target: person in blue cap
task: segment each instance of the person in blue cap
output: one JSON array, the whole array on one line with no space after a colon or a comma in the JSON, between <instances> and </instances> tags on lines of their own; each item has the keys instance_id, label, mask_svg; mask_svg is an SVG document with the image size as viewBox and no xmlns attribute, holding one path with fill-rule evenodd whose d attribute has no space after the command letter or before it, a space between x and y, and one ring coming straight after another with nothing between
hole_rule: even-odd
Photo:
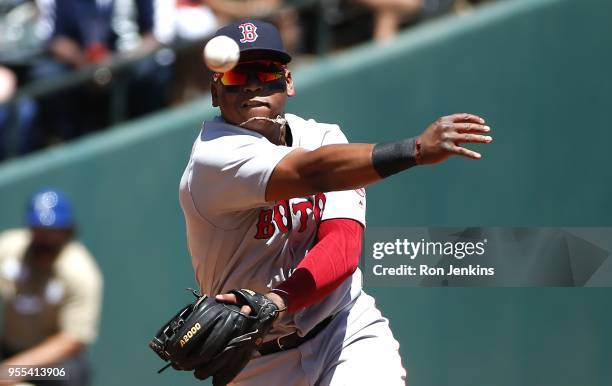
<instances>
[{"instance_id":1,"label":"person in blue cap","mask_svg":"<svg viewBox=\"0 0 612 386\"><path fill-rule=\"evenodd\" d=\"M440 118L416 137L382 144L349 144L338 125L318 123L285 112L286 99L295 95L295 84L287 65L291 59L275 26L258 20L246 19L222 27L216 34L231 37L240 46L240 60L235 68L224 73L214 73L211 82L212 104L219 108L220 115L212 121L205 121L196 139L180 184L180 200L186 223L188 244L196 277L202 293L216 295L217 301L240 304L242 312L249 313L250 307L240 303L230 291L237 288L246 288L264 295L274 302L279 312L269 335L259 344L250 361L231 383L237 385L402 385L407 381L399 352L399 345L372 298L362 290L362 276L358 267L365 224L366 193L363 187L416 165L439 163L453 154L478 159L481 155L464 147L463 143L487 143L491 141L484 119L472 114L456 114ZM212 376L205 365L193 372L198 379Z\"/></svg>"},{"instance_id":2,"label":"person in blue cap","mask_svg":"<svg viewBox=\"0 0 612 386\"><path fill-rule=\"evenodd\" d=\"M2 298L2 330L0 334L0 365L11 366L27 366L54 368L58 385L88 385L90 380L89 365L86 356L87 348L97 337L101 304L103 279L94 258L84 245L75 239L76 222L70 201L62 191L52 188L45 188L33 194L27 204L25 220L27 228L6 230L0 234L0 294ZM36 378L28 381L36 385Z\"/></svg>"}]
</instances>

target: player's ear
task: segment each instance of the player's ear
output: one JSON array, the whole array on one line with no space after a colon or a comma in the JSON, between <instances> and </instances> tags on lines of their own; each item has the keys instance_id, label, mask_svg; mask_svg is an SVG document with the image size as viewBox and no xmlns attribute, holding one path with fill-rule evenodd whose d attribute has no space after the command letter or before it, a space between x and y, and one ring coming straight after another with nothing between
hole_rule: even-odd
<instances>
[{"instance_id":1,"label":"player's ear","mask_svg":"<svg viewBox=\"0 0 612 386\"><path fill-rule=\"evenodd\" d=\"M285 70L286 92L289 97L291 97L295 95L295 89L292 77L291 71L287 69L285 69Z\"/></svg>"},{"instance_id":2,"label":"player's ear","mask_svg":"<svg viewBox=\"0 0 612 386\"><path fill-rule=\"evenodd\" d=\"M219 81L214 79L211 79L210 87L212 100L212 105L213 107L217 107L219 106L218 99L218 92L217 88L219 83Z\"/></svg>"}]
</instances>

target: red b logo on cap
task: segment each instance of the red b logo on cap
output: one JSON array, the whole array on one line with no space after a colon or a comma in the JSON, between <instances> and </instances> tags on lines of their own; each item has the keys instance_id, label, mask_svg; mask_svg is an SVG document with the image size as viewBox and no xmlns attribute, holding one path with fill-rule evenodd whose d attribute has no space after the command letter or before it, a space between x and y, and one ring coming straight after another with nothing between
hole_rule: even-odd
<instances>
[{"instance_id":1,"label":"red b logo on cap","mask_svg":"<svg viewBox=\"0 0 612 386\"><path fill-rule=\"evenodd\" d=\"M243 38L241 40L240 38L240 43L253 42L258 38L258 36L256 32L257 28L254 24L249 22L250 23L244 23L238 26L240 27Z\"/></svg>"}]
</instances>

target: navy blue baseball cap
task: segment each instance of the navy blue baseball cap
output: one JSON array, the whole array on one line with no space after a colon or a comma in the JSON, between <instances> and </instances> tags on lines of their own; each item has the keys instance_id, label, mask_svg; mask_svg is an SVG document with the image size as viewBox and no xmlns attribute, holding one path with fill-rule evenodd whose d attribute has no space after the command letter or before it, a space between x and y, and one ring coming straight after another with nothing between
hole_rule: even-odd
<instances>
[{"instance_id":1,"label":"navy blue baseball cap","mask_svg":"<svg viewBox=\"0 0 612 386\"><path fill-rule=\"evenodd\" d=\"M71 205L68 199L64 193L54 188L45 188L33 194L28 202L26 217L26 222L29 227L41 227L48 228L67 229L73 227L74 223L74 219Z\"/></svg>"},{"instance_id":2,"label":"navy blue baseball cap","mask_svg":"<svg viewBox=\"0 0 612 386\"><path fill-rule=\"evenodd\" d=\"M240 49L240 61L260 60L260 59L277 61L285 64L291 61L291 56L286 52L278 29L273 25L269 23L254 19L244 19L225 26L221 28L215 33L215 37L224 35L233 39L238 45Z\"/></svg>"}]
</instances>

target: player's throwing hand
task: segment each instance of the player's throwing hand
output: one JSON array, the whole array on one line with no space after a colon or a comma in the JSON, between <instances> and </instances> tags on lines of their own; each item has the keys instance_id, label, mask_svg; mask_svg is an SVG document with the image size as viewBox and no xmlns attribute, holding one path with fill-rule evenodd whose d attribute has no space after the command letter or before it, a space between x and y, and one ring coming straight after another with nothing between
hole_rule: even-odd
<instances>
[{"instance_id":1,"label":"player's throwing hand","mask_svg":"<svg viewBox=\"0 0 612 386\"><path fill-rule=\"evenodd\" d=\"M474 159L481 159L481 154L461 146L460 145L464 143L490 143L493 137L483 134L490 133L490 128L486 123L484 119L476 115L465 113L461 113L442 117L437 120L424 130L417 140L417 147L416 158L417 164L435 164L443 161L452 155L460 155Z\"/></svg>"}]
</instances>

